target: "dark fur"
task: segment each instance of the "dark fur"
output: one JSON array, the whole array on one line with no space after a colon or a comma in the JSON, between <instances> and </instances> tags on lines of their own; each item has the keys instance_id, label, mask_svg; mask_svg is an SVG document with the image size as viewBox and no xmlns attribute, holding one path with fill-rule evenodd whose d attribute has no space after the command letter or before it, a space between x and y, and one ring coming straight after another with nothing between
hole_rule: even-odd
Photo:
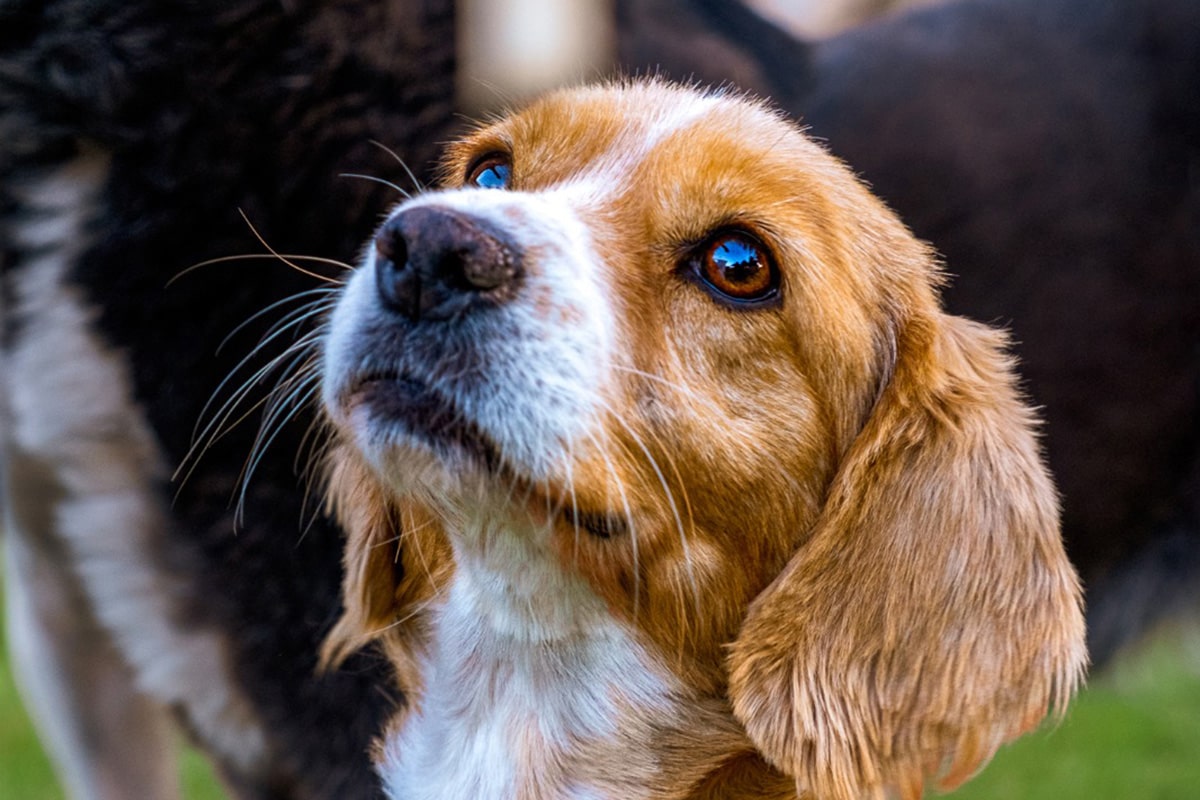
<instances>
[{"instance_id":1,"label":"dark fur","mask_svg":"<svg viewBox=\"0 0 1200 800\"><path fill-rule=\"evenodd\" d=\"M103 0L6 1L0 9L0 224L11 224L22 212L9 189L87 147L110 152L114 167L86 251L74 267L74 281L99 312L96 327L131 363L137 395L172 466L182 462L203 404L264 329L258 324L214 356L217 346L234 327L274 301L315 284L278 263L255 261L209 266L166 288L178 272L206 258L264 251L237 214L240 208L277 250L350 260L395 192L339 173L366 173L406 182L402 169L369 140L385 141L419 170L448 132L453 84L453 17L450 3L428 0L309 2L114 2ZM382 664L366 656L334 675L315 677L317 645L339 611L340 536L305 500L293 463L309 418L303 416L271 445L249 488L244 524L235 532L231 500L255 430L244 424L205 455L173 504L173 530L164 533L157 559L179 579L192 620L219 626L234 641L235 671L269 730L270 761L256 777L225 772L245 797L323 798L371 796L379 790L368 760L368 746L395 697L388 691ZM6 281L23 266L9 236L0 235ZM19 336L22 319L6 315L7 336ZM163 486L162 503L170 503L176 487Z\"/></svg>"},{"instance_id":2,"label":"dark fur","mask_svg":"<svg viewBox=\"0 0 1200 800\"><path fill-rule=\"evenodd\" d=\"M1045 408L1047 452L1064 498L1064 534L1089 591L1090 648L1097 662L1180 603L1195 603L1200 593L1200 4L1190 0L969 0L884 20L822 42L798 42L739 5L711 0L622 2L622 43L627 64L715 82L729 80L773 98L854 167L921 237L933 242L955 273L945 299L950 311L1011 327L1031 396Z\"/></svg>"}]
</instances>

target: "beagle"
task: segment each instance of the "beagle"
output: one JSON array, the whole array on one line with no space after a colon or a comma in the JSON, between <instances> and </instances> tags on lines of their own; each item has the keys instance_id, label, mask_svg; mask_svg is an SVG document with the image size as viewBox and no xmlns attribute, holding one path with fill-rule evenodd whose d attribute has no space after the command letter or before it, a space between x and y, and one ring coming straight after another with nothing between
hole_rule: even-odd
<instances>
[{"instance_id":1,"label":"beagle","mask_svg":"<svg viewBox=\"0 0 1200 800\"><path fill-rule=\"evenodd\" d=\"M387 216L336 301L322 337L322 399L334 441L328 465L327 499L346 531L344 613L322 651L327 666L377 641L407 699L376 746L376 768L394 798L918 798L929 783L952 788L973 774L1000 746L1066 706L1086 662L1080 588L1060 542L1057 496L1039 451L1036 417L1020 395L1003 333L942 311L935 257L845 167L764 103L734 94L645 80L559 91L450 145L440 188L405 201Z\"/></svg>"}]
</instances>

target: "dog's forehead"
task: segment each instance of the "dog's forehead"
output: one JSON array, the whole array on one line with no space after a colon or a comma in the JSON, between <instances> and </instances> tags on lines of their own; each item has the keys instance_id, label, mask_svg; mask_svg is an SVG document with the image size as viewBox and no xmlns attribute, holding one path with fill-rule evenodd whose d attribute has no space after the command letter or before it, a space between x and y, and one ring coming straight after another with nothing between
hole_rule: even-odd
<instances>
[{"instance_id":1,"label":"dog's forehead","mask_svg":"<svg viewBox=\"0 0 1200 800\"><path fill-rule=\"evenodd\" d=\"M652 160L661 170L664 152L670 167L685 171L689 162L711 156L715 150L737 161L748 155L769 157L797 143L806 144L796 127L760 102L725 92L703 91L657 81L576 88L551 93L530 106L477 133L450 151L450 172L461 172L464 163L483 151L498 150L512 153L524 188L542 188L575 178L600 174L618 181Z\"/></svg>"}]
</instances>

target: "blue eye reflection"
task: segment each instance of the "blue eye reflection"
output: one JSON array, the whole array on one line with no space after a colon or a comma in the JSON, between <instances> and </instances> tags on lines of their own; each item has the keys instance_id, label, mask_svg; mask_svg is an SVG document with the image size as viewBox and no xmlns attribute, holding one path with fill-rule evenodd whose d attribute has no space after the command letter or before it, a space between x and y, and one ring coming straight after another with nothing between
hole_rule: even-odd
<instances>
[{"instance_id":1,"label":"blue eye reflection","mask_svg":"<svg viewBox=\"0 0 1200 800\"><path fill-rule=\"evenodd\" d=\"M507 189L511 180L511 165L506 161L497 157L484 160L474 168L468 182L479 188L492 189Z\"/></svg>"},{"instance_id":2,"label":"blue eye reflection","mask_svg":"<svg viewBox=\"0 0 1200 800\"><path fill-rule=\"evenodd\" d=\"M726 270L733 270L739 273L750 272L758 268L762 260L762 256L758 248L745 240L729 237L713 250L713 260Z\"/></svg>"}]
</instances>

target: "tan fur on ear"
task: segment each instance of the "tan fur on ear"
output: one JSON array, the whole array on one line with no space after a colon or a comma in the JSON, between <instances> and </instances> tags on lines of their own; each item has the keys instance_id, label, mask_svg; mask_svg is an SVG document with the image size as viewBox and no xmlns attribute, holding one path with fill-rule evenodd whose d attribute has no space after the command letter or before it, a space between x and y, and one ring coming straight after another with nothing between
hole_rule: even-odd
<instances>
[{"instance_id":1,"label":"tan fur on ear","mask_svg":"<svg viewBox=\"0 0 1200 800\"><path fill-rule=\"evenodd\" d=\"M730 691L735 713L764 757L821 800L857 800L896 791L902 798L918 798L931 777L947 789L968 778L1004 742L1036 726L1052 706L1062 710L1081 678L1086 659L1080 588L1060 542L1056 493L1039 456L1032 415L1019 399L1001 333L936 311L908 321L898 335L895 371L840 467L816 526L784 571L754 602L730 654Z\"/></svg>"},{"instance_id":2,"label":"tan fur on ear","mask_svg":"<svg viewBox=\"0 0 1200 800\"><path fill-rule=\"evenodd\" d=\"M380 640L403 685L408 686L412 649L424 634L422 606L447 582L452 571L452 558L440 528L433 516L417 505L392 501L371 473L350 448L336 447L330 459L327 493L328 506L344 529L347 538L344 552L343 613L321 647L320 668L334 668L354 652L372 641Z\"/></svg>"}]
</instances>

